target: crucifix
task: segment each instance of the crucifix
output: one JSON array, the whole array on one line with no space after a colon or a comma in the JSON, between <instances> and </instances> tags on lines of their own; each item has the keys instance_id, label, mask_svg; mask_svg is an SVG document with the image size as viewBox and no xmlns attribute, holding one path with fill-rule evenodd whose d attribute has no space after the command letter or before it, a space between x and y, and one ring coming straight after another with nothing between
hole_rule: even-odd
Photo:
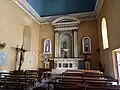
<instances>
[{"instance_id":1,"label":"crucifix","mask_svg":"<svg viewBox=\"0 0 120 90\"><path fill-rule=\"evenodd\" d=\"M17 44L16 51L16 63L17 61L17 57L20 52L20 56L19 60L20 58L19 66L18 70L21 70L22 63L24 62L24 57L26 51L28 51L24 49L22 44L21 48L17 47L19 46Z\"/></svg>"},{"instance_id":2,"label":"crucifix","mask_svg":"<svg viewBox=\"0 0 120 90\"><path fill-rule=\"evenodd\" d=\"M20 59L19 66L18 70L21 70L22 63L24 62L24 57L26 51L28 51L24 49L23 46L23 44L19 50L20 50Z\"/></svg>"}]
</instances>

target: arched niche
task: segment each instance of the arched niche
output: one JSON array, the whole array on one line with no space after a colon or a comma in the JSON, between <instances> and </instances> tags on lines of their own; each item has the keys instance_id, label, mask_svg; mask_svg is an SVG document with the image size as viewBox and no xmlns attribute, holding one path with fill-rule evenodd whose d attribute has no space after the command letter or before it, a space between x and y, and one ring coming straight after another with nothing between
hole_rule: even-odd
<instances>
[{"instance_id":1,"label":"arched niche","mask_svg":"<svg viewBox=\"0 0 120 90\"><path fill-rule=\"evenodd\" d=\"M66 36L72 38L69 40L72 40L71 43L72 46L74 46L74 48L70 49L72 51L68 51L70 55L70 52L72 52L72 55L70 56L68 54L68 57L74 57L78 57L78 38L77 40L78 36L78 32L77 32L79 29L80 20L75 17L67 16L62 17L58 18L52 22L53 28L55 32L55 57L63 57L61 55L61 51L60 47L61 43L60 40L61 42L61 36L62 38Z\"/></svg>"},{"instance_id":2,"label":"arched niche","mask_svg":"<svg viewBox=\"0 0 120 90\"><path fill-rule=\"evenodd\" d=\"M23 29L23 43L24 49L27 49L25 50L30 51L31 45L31 30L30 26L26 25L25 25Z\"/></svg>"},{"instance_id":3,"label":"arched niche","mask_svg":"<svg viewBox=\"0 0 120 90\"><path fill-rule=\"evenodd\" d=\"M91 39L89 37L85 37L82 39L82 43L83 53L91 53Z\"/></svg>"},{"instance_id":4,"label":"arched niche","mask_svg":"<svg viewBox=\"0 0 120 90\"><path fill-rule=\"evenodd\" d=\"M68 57L72 57L72 44L73 40L72 39L73 37L71 33L67 32L63 33L60 35L59 51L59 57L65 58ZM66 56L65 54L66 52ZM66 50L68 51L65 51Z\"/></svg>"},{"instance_id":5,"label":"arched niche","mask_svg":"<svg viewBox=\"0 0 120 90\"><path fill-rule=\"evenodd\" d=\"M45 39L44 42L44 54L50 54L51 52L51 40L49 39Z\"/></svg>"}]
</instances>

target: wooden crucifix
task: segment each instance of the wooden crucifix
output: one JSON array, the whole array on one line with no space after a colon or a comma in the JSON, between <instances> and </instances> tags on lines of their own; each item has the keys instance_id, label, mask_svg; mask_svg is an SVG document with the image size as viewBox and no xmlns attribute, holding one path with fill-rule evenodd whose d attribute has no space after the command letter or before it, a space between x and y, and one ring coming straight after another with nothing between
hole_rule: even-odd
<instances>
[{"instance_id":1,"label":"wooden crucifix","mask_svg":"<svg viewBox=\"0 0 120 90\"><path fill-rule=\"evenodd\" d=\"M22 44L21 48L18 47L18 44L16 48L15 47L16 51L16 56L15 69L16 71L17 60L18 62L18 56L20 52L19 65L18 71L19 70L21 70L22 63L24 62L24 55L27 50L24 49Z\"/></svg>"},{"instance_id":2,"label":"wooden crucifix","mask_svg":"<svg viewBox=\"0 0 120 90\"><path fill-rule=\"evenodd\" d=\"M22 63L24 62L24 57L26 51L28 51L24 49L22 44L21 48L18 48L18 49L20 52L20 59L19 66L18 70L21 70Z\"/></svg>"}]
</instances>

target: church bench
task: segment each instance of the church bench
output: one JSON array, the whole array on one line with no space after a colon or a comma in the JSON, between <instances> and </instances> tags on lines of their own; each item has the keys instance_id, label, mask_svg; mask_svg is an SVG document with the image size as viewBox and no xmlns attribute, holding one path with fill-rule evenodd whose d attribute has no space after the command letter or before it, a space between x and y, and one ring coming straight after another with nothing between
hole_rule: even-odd
<instances>
[{"instance_id":1,"label":"church bench","mask_svg":"<svg viewBox=\"0 0 120 90\"><path fill-rule=\"evenodd\" d=\"M30 83L35 82L36 78L36 77L31 76L19 75L8 75L4 77L5 81L11 81L24 82L32 82Z\"/></svg>"},{"instance_id":2,"label":"church bench","mask_svg":"<svg viewBox=\"0 0 120 90\"><path fill-rule=\"evenodd\" d=\"M3 87L5 89L12 89L19 90L17 89L24 90L28 87L29 84L25 82L21 82L11 81L5 81Z\"/></svg>"},{"instance_id":3,"label":"church bench","mask_svg":"<svg viewBox=\"0 0 120 90\"><path fill-rule=\"evenodd\" d=\"M85 89L88 90L120 90L120 86L116 85L110 85L108 86L89 86Z\"/></svg>"},{"instance_id":4,"label":"church bench","mask_svg":"<svg viewBox=\"0 0 120 90\"><path fill-rule=\"evenodd\" d=\"M78 82L86 83L87 82L92 83L96 83L96 82L100 84L100 83L103 84L108 84L106 83L111 84L114 83L112 82L118 83L118 80L113 80L115 79L111 80L113 79L108 79L94 78L87 78L75 77L71 76L73 77L69 76L71 77L65 76L63 77L55 77L55 81L64 80L68 81L66 80L71 81ZM76 80L77 81L75 81L75 80Z\"/></svg>"},{"instance_id":5,"label":"church bench","mask_svg":"<svg viewBox=\"0 0 120 90\"><path fill-rule=\"evenodd\" d=\"M6 75L8 76L4 76L4 81L0 82L4 85L5 88L8 87L10 88L12 84L13 86L14 88L14 86L20 88L18 86L28 87L29 86L34 85L34 84L36 81L36 77L31 76L19 75Z\"/></svg>"},{"instance_id":6,"label":"church bench","mask_svg":"<svg viewBox=\"0 0 120 90\"><path fill-rule=\"evenodd\" d=\"M97 78L99 79L95 78L85 78L73 77L69 77L65 76L67 77L57 77L56 76L55 81L63 82L67 82L78 83L83 83L88 85L97 86L105 86L112 85L112 82L118 82L115 80L103 79L101 79Z\"/></svg>"},{"instance_id":7,"label":"church bench","mask_svg":"<svg viewBox=\"0 0 120 90\"><path fill-rule=\"evenodd\" d=\"M119 90L120 86L114 85L104 85L100 86L102 85L96 85L98 86L94 85L82 84L70 82L48 82L48 87L49 87L51 83L54 87L55 85L54 90ZM48 88L48 90L49 90L49 89Z\"/></svg>"},{"instance_id":8,"label":"church bench","mask_svg":"<svg viewBox=\"0 0 120 90\"><path fill-rule=\"evenodd\" d=\"M94 79L87 79L77 78L79 79L75 78L66 78L62 77L64 78L59 77L61 78L58 77L54 80L56 81L63 82L67 82L78 83L82 83L90 85L97 85L95 86L99 85L103 86L101 85L109 85L107 84L111 85L113 83L108 80L104 80Z\"/></svg>"},{"instance_id":9,"label":"church bench","mask_svg":"<svg viewBox=\"0 0 120 90\"><path fill-rule=\"evenodd\" d=\"M114 82L117 82L117 85L119 83L118 79L113 78L109 76L105 75L101 74L103 75L96 75L92 74L78 73L74 72L70 73L66 73L66 72L61 75L63 76L68 76L66 77L71 76L75 77L88 78L92 78L96 79L94 78L98 79L99 77L100 81L102 79L106 79L110 81L110 80ZM101 78L101 79L100 80L100 78Z\"/></svg>"},{"instance_id":10,"label":"church bench","mask_svg":"<svg viewBox=\"0 0 120 90\"><path fill-rule=\"evenodd\" d=\"M81 77L69 76L64 76L60 77L55 77L55 79L68 79L81 80L85 80L83 81L87 80L91 80L96 81L94 80L99 81L106 81L113 82L117 82L119 80L113 79L102 78L98 78L88 77L83 77L85 78Z\"/></svg>"},{"instance_id":11,"label":"church bench","mask_svg":"<svg viewBox=\"0 0 120 90\"><path fill-rule=\"evenodd\" d=\"M39 68L38 70L39 72L43 72L52 71L52 69L48 68Z\"/></svg>"},{"instance_id":12,"label":"church bench","mask_svg":"<svg viewBox=\"0 0 120 90\"><path fill-rule=\"evenodd\" d=\"M66 73L66 72L61 74L64 76L73 76L86 77L94 77L98 78L102 77L101 78L105 76L103 75L96 74L98 75L94 74L88 74L84 73L72 72L68 72Z\"/></svg>"},{"instance_id":13,"label":"church bench","mask_svg":"<svg viewBox=\"0 0 120 90\"><path fill-rule=\"evenodd\" d=\"M32 86L36 83L37 80L38 82L38 78L40 81L42 74L42 72L38 73L38 71L31 71L31 70L28 72L27 73L23 71L20 71L20 72L16 70L17 71L12 71L9 73L3 73L5 72L0 73L1 77L0 75L0 84L1 88L5 88L9 87L10 88L15 88L13 87L18 88L19 88L18 85L21 86L25 87ZM39 73L39 77L38 75ZM33 73L34 72L36 73Z\"/></svg>"},{"instance_id":14,"label":"church bench","mask_svg":"<svg viewBox=\"0 0 120 90\"><path fill-rule=\"evenodd\" d=\"M78 86L77 83L65 82L58 82L51 81L47 82L48 84L48 90L50 90L50 85L53 85L54 86L54 90L74 90L78 90ZM88 87L84 84L79 84L79 86L80 90L84 90L85 87ZM74 88L75 89L73 89L73 88Z\"/></svg>"}]
</instances>

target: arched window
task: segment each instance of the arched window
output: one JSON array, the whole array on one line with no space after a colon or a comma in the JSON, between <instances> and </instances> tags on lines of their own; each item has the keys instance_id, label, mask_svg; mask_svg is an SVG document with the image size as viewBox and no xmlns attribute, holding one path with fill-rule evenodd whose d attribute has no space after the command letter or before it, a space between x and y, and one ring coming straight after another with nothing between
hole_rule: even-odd
<instances>
[{"instance_id":1,"label":"arched window","mask_svg":"<svg viewBox=\"0 0 120 90\"><path fill-rule=\"evenodd\" d=\"M102 32L102 37L103 45L103 49L105 49L109 48L108 40L107 27L106 19L104 17L102 20L102 26L101 24Z\"/></svg>"},{"instance_id":2,"label":"arched window","mask_svg":"<svg viewBox=\"0 0 120 90\"><path fill-rule=\"evenodd\" d=\"M30 51L31 45L31 30L30 26L26 25L24 26L23 35L23 43L24 49L27 49L25 50Z\"/></svg>"}]
</instances>

